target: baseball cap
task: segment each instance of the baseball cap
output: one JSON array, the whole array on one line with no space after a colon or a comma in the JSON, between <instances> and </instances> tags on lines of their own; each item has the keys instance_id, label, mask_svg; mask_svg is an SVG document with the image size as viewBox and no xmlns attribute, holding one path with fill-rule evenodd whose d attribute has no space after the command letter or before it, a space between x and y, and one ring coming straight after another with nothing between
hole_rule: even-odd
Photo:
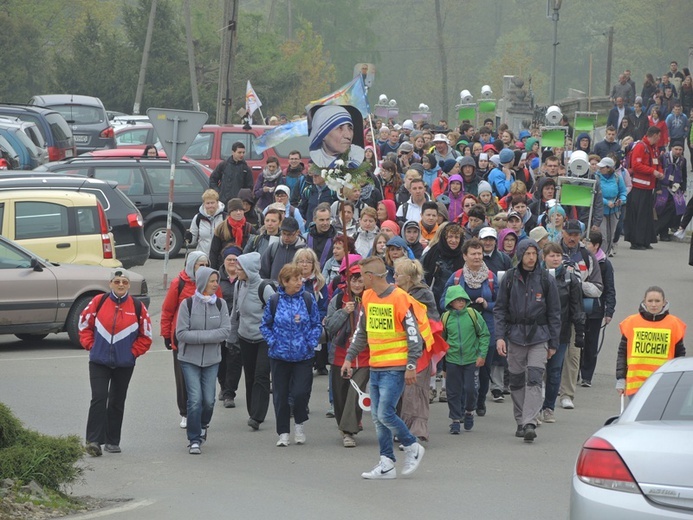
<instances>
[{"instance_id":1,"label":"baseball cap","mask_svg":"<svg viewBox=\"0 0 693 520\"><path fill-rule=\"evenodd\" d=\"M488 227L483 227L479 232L479 239L482 239L486 238L491 237L497 240L497 232L494 227L490 227L486 226Z\"/></svg>"},{"instance_id":2,"label":"baseball cap","mask_svg":"<svg viewBox=\"0 0 693 520\"><path fill-rule=\"evenodd\" d=\"M574 219L569 219L566 223L563 230L570 234L574 233L578 233L581 234L582 232L582 227L579 221Z\"/></svg>"},{"instance_id":3,"label":"baseball cap","mask_svg":"<svg viewBox=\"0 0 693 520\"><path fill-rule=\"evenodd\" d=\"M522 218L518 212L516 211L510 211L508 214L508 220L510 220L512 218L517 218L520 220L522 220Z\"/></svg>"},{"instance_id":4,"label":"baseball cap","mask_svg":"<svg viewBox=\"0 0 693 520\"><path fill-rule=\"evenodd\" d=\"M280 228L281 231L285 231L293 233L299 230L299 226L295 218L291 217L285 217L282 221Z\"/></svg>"},{"instance_id":5,"label":"baseball cap","mask_svg":"<svg viewBox=\"0 0 693 520\"><path fill-rule=\"evenodd\" d=\"M110 281L114 280L116 278L124 278L130 281L130 274L127 270L123 269L117 269L111 272Z\"/></svg>"},{"instance_id":6,"label":"baseball cap","mask_svg":"<svg viewBox=\"0 0 693 520\"><path fill-rule=\"evenodd\" d=\"M597 165L597 167L601 168L602 167L614 168L615 166L614 160L608 157L603 157Z\"/></svg>"}]
</instances>

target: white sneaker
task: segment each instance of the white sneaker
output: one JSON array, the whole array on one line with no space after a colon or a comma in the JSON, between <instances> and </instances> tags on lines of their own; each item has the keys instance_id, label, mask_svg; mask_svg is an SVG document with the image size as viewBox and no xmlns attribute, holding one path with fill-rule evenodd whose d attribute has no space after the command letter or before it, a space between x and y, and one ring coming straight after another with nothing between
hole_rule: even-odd
<instances>
[{"instance_id":1,"label":"white sneaker","mask_svg":"<svg viewBox=\"0 0 693 520\"><path fill-rule=\"evenodd\" d=\"M396 479L396 469L393 461L389 458L385 456L381 456L380 461L371 471L362 473L361 476L365 479Z\"/></svg>"},{"instance_id":2,"label":"white sneaker","mask_svg":"<svg viewBox=\"0 0 693 520\"><path fill-rule=\"evenodd\" d=\"M180 428L184 429L187 428L187 417L182 417L181 420L180 424Z\"/></svg>"},{"instance_id":3,"label":"white sneaker","mask_svg":"<svg viewBox=\"0 0 693 520\"><path fill-rule=\"evenodd\" d=\"M405 458L404 466L402 472L403 475L409 475L417 469L425 453L425 450L423 446L417 442L404 448Z\"/></svg>"},{"instance_id":4,"label":"white sneaker","mask_svg":"<svg viewBox=\"0 0 693 520\"><path fill-rule=\"evenodd\" d=\"M279 434L279 438L276 444L277 447L285 447L289 446L290 442L289 433Z\"/></svg>"},{"instance_id":5,"label":"white sneaker","mask_svg":"<svg viewBox=\"0 0 693 520\"><path fill-rule=\"evenodd\" d=\"M294 442L298 445L303 445L306 441L306 437L304 429L304 425L296 423L295 426L294 438Z\"/></svg>"},{"instance_id":6,"label":"white sneaker","mask_svg":"<svg viewBox=\"0 0 693 520\"><path fill-rule=\"evenodd\" d=\"M565 409L574 409L574 404L571 398L569 397L563 397L561 400L561 407Z\"/></svg>"}]
</instances>

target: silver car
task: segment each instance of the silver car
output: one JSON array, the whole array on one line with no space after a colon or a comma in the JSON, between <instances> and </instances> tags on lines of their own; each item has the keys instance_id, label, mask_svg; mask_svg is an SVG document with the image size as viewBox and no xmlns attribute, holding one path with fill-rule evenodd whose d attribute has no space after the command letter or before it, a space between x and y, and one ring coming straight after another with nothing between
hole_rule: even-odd
<instances>
[{"instance_id":1,"label":"silver car","mask_svg":"<svg viewBox=\"0 0 693 520\"><path fill-rule=\"evenodd\" d=\"M577 461L572 483L570 506L570 519L575 520L589 519L630 520L659 519L693 519L693 358L677 358L664 365L649 378L634 397L620 417L612 418L584 444Z\"/></svg>"}]
</instances>

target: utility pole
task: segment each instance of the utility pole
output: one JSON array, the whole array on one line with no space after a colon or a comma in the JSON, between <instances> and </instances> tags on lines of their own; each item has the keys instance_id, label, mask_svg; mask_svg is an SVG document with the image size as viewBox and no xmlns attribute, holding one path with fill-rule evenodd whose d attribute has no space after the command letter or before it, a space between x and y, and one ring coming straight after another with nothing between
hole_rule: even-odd
<instances>
[{"instance_id":1,"label":"utility pole","mask_svg":"<svg viewBox=\"0 0 693 520\"><path fill-rule=\"evenodd\" d=\"M447 59L443 36L444 22L441 10L441 0L435 0L436 25L437 31L436 37L441 65L441 84L442 106L442 117L448 119L449 115L448 96L448 82Z\"/></svg>"},{"instance_id":2,"label":"utility pole","mask_svg":"<svg viewBox=\"0 0 693 520\"><path fill-rule=\"evenodd\" d=\"M292 0L287 0L288 16L288 39L291 40L293 39L293 26L292 5Z\"/></svg>"},{"instance_id":3,"label":"utility pole","mask_svg":"<svg viewBox=\"0 0 693 520\"><path fill-rule=\"evenodd\" d=\"M555 105L556 75L557 58L558 34L558 30L559 12L562 0L548 0L549 4L547 6L551 8L551 18L553 22L554 30L551 73L550 94L550 101L551 105Z\"/></svg>"},{"instance_id":4,"label":"utility pole","mask_svg":"<svg viewBox=\"0 0 693 520\"><path fill-rule=\"evenodd\" d=\"M195 60L191 26L190 5L190 0L184 0L184 13L186 36L186 40L188 57L190 78L191 85L192 107L193 111L200 111L199 98L198 93Z\"/></svg>"},{"instance_id":5,"label":"utility pole","mask_svg":"<svg viewBox=\"0 0 693 520\"><path fill-rule=\"evenodd\" d=\"M216 121L217 124L229 124L229 109L232 103L231 94L231 81L233 76L233 72L237 42L238 0L225 0L224 9L224 23L220 56L220 73L218 87Z\"/></svg>"},{"instance_id":6,"label":"utility pole","mask_svg":"<svg viewBox=\"0 0 693 520\"><path fill-rule=\"evenodd\" d=\"M152 36L157 4L157 0L151 0L151 4L147 30L139 74L135 100L133 108L133 114L136 115L140 114L140 109L144 86L145 82L146 72Z\"/></svg>"},{"instance_id":7,"label":"utility pole","mask_svg":"<svg viewBox=\"0 0 693 520\"><path fill-rule=\"evenodd\" d=\"M610 26L608 31L606 34L608 38L607 51L606 78L606 82L605 95L608 96L610 95L611 87L612 61L613 47L613 42L614 30L613 26Z\"/></svg>"}]
</instances>

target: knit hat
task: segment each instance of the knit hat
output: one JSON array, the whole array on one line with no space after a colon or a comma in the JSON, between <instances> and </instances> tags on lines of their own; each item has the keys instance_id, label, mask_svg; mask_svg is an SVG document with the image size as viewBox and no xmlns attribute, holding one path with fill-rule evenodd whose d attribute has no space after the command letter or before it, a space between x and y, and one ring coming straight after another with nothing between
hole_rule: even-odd
<instances>
[{"instance_id":1,"label":"knit hat","mask_svg":"<svg viewBox=\"0 0 693 520\"><path fill-rule=\"evenodd\" d=\"M500 159L498 154L494 154L496 155L491 156L489 160L491 162L497 167L500 165Z\"/></svg>"},{"instance_id":2,"label":"knit hat","mask_svg":"<svg viewBox=\"0 0 693 520\"><path fill-rule=\"evenodd\" d=\"M684 139L680 138L672 138L670 142L669 148L670 150L674 147L677 146L684 147Z\"/></svg>"},{"instance_id":3,"label":"knit hat","mask_svg":"<svg viewBox=\"0 0 693 520\"><path fill-rule=\"evenodd\" d=\"M243 203L243 201L239 198L233 198L228 201L227 208L228 213L238 210L244 210Z\"/></svg>"},{"instance_id":4,"label":"knit hat","mask_svg":"<svg viewBox=\"0 0 693 520\"><path fill-rule=\"evenodd\" d=\"M444 161L441 161L441 169L446 173L450 173L450 172L454 167L456 165L456 161L453 159L448 159Z\"/></svg>"},{"instance_id":5,"label":"knit hat","mask_svg":"<svg viewBox=\"0 0 693 520\"><path fill-rule=\"evenodd\" d=\"M409 167L408 169L417 171L418 172L423 176L425 170L422 164L420 163L412 163Z\"/></svg>"},{"instance_id":6,"label":"knit hat","mask_svg":"<svg viewBox=\"0 0 693 520\"><path fill-rule=\"evenodd\" d=\"M412 130L414 129L414 125L412 120L410 119L407 120L406 119L402 125L402 128L406 130Z\"/></svg>"},{"instance_id":7,"label":"knit hat","mask_svg":"<svg viewBox=\"0 0 693 520\"><path fill-rule=\"evenodd\" d=\"M501 164L505 164L514 162L515 158L515 155L513 151L507 148L505 148L500 152L499 156L499 160Z\"/></svg>"},{"instance_id":8,"label":"knit hat","mask_svg":"<svg viewBox=\"0 0 693 520\"><path fill-rule=\"evenodd\" d=\"M402 142L397 150L403 152L408 153L413 151L413 146L411 143L407 142Z\"/></svg>"},{"instance_id":9,"label":"knit hat","mask_svg":"<svg viewBox=\"0 0 693 520\"><path fill-rule=\"evenodd\" d=\"M380 228L381 230L386 228L393 232L396 236L400 234L400 226L395 222L391 220L387 220L383 222L382 221Z\"/></svg>"},{"instance_id":10,"label":"knit hat","mask_svg":"<svg viewBox=\"0 0 693 520\"><path fill-rule=\"evenodd\" d=\"M488 153L484 152L483 152L479 154L479 160L488 160L489 158Z\"/></svg>"},{"instance_id":11,"label":"knit hat","mask_svg":"<svg viewBox=\"0 0 693 520\"><path fill-rule=\"evenodd\" d=\"M527 130L521 130L518 137L520 141L525 138L527 138L531 137L531 132Z\"/></svg>"},{"instance_id":12,"label":"knit hat","mask_svg":"<svg viewBox=\"0 0 693 520\"><path fill-rule=\"evenodd\" d=\"M477 193L480 195L482 193L486 192L493 193L491 185L486 181L483 180L478 183Z\"/></svg>"},{"instance_id":13,"label":"knit hat","mask_svg":"<svg viewBox=\"0 0 693 520\"><path fill-rule=\"evenodd\" d=\"M468 156L463 156L456 159L462 169L466 166L469 166L476 167L476 164L473 158Z\"/></svg>"},{"instance_id":14,"label":"knit hat","mask_svg":"<svg viewBox=\"0 0 693 520\"><path fill-rule=\"evenodd\" d=\"M309 148L311 151L318 150L322 145L323 140L331 130L343 124L353 124L351 116L347 110L341 106L335 105L326 105L318 109L314 114L312 121L312 126L310 136L310 144Z\"/></svg>"},{"instance_id":15,"label":"knit hat","mask_svg":"<svg viewBox=\"0 0 693 520\"><path fill-rule=\"evenodd\" d=\"M448 221L449 219L449 213L444 203L440 201L439 201L437 202L436 202L438 209L438 214L443 217L444 221Z\"/></svg>"},{"instance_id":16,"label":"knit hat","mask_svg":"<svg viewBox=\"0 0 693 520\"><path fill-rule=\"evenodd\" d=\"M237 198L238 198L242 201L247 202L253 205L255 201L252 190L248 188L243 188L239 190Z\"/></svg>"}]
</instances>

